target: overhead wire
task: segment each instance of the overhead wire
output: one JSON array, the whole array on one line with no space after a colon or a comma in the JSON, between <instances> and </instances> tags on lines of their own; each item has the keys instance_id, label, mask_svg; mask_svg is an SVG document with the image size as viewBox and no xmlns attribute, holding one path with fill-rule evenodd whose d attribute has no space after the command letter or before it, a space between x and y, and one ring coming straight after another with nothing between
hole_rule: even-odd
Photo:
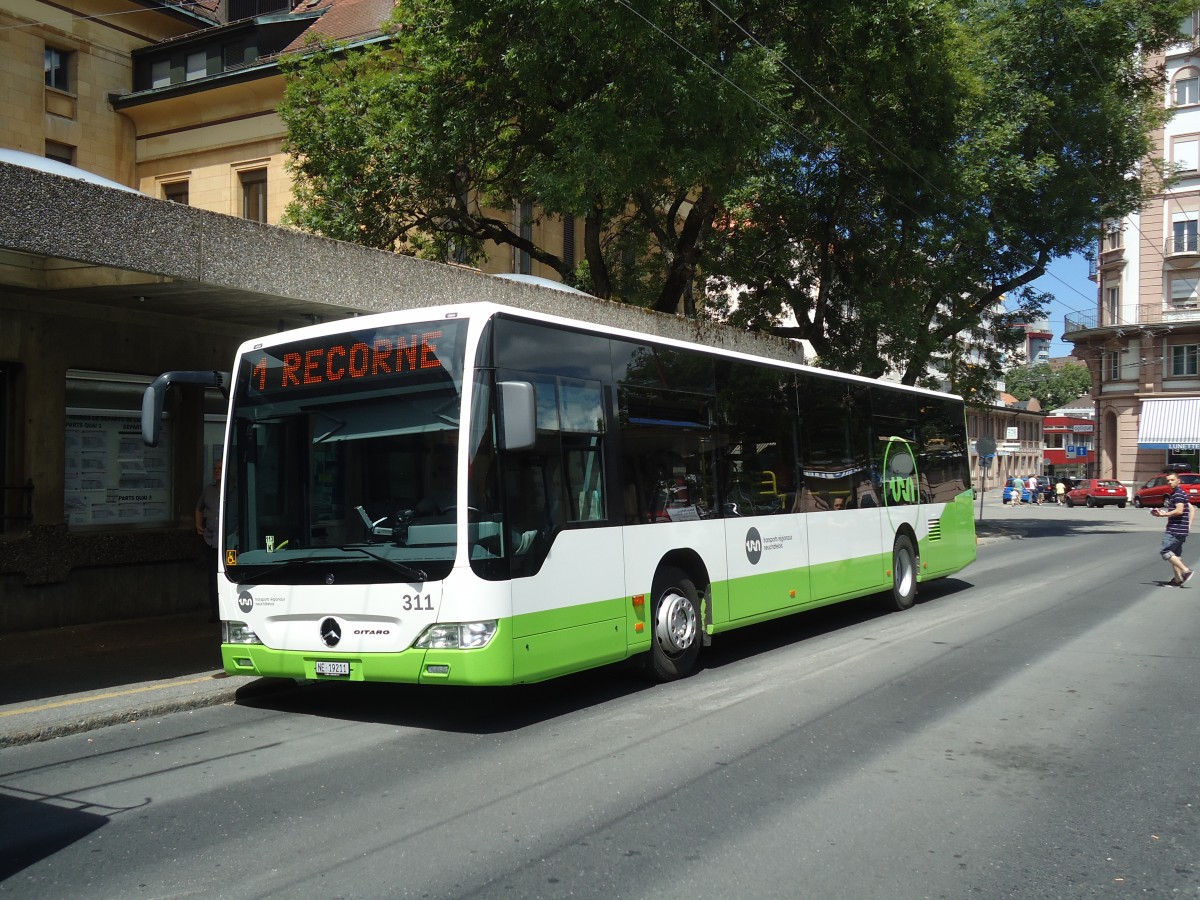
<instances>
[{"instance_id":1,"label":"overhead wire","mask_svg":"<svg viewBox=\"0 0 1200 900\"><path fill-rule=\"evenodd\" d=\"M935 192L946 199L952 199L946 191L933 183L923 174L876 137L865 127L798 72L776 53L766 46L714 0L705 0L709 5L755 45L775 58L779 65L801 85L811 92L869 140L873 144ZM627 0L616 0L693 58L699 61L721 77L725 77L706 63L695 53L630 6ZM1091 303L1098 302L1098 298L1088 296L1047 268L1045 274L1055 279ZM881 186L882 192L916 215L915 211ZM1094 175L1086 169L1088 177L1095 181Z\"/></svg>"},{"instance_id":2,"label":"overhead wire","mask_svg":"<svg viewBox=\"0 0 1200 900\"><path fill-rule=\"evenodd\" d=\"M1062 8L1062 4L1058 2L1056 6L1073 38L1080 49L1092 70L1100 80L1105 80L1094 60L1084 44L1070 19ZM1167 257L1163 250L1143 232L1137 220L1131 214L1124 218L1141 237L1144 244L1154 250L1164 264L1167 262ZM1117 325L1130 324L1138 324L1124 322L1123 317L1118 314L1118 320ZM1095 179L1090 170L1085 170L1087 174L1095 184Z\"/></svg>"},{"instance_id":3,"label":"overhead wire","mask_svg":"<svg viewBox=\"0 0 1200 900\"><path fill-rule=\"evenodd\" d=\"M142 8L140 9L126 10L109 13L101 13L89 15L77 15L69 14L65 17L71 22L92 21L98 21L127 15L152 13L157 10L150 8ZM8 25L0 25L0 31L15 30L34 28L55 28L59 27L56 23L47 21L32 21ZM162 8L169 10L173 9L191 12L200 6L196 3L163 3Z\"/></svg>"},{"instance_id":4,"label":"overhead wire","mask_svg":"<svg viewBox=\"0 0 1200 900\"><path fill-rule=\"evenodd\" d=\"M1100 71L1094 60L1079 36L1078 32L1062 7L1062 3L1057 3L1056 7L1066 26L1092 70L1102 82L1106 80ZM1166 256L1157 246L1154 242L1150 241L1142 231L1136 221L1129 219L1130 223L1138 233L1158 254L1162 260L1166 263ZM1092 180L1093 184L1099 187L1099 183L1090 169L1085 167L1084 171L1087 177ZM1047 126L1064 145L1066 142L1053 126L1047 122Z\"/></svg>"},{"instance_id":5,"label":"overhead wire","mask_svg":"<svg viewBox=\"0 0 1200 900\"><path fill-rule=\"evenodd\" d=\"M821 147L821 142L795 123L786 119L730 79L722 72L701 57L694 51L636 9L626 0L616 0L618 5L622 6L718 78L728 84L765 112L779 124L806 139L815 147ZM890 193L881 186L881 191L896 203L910 212L915 216L920 214L901 199ZM850 117L838 110L848 120L870 137L870 135ZM806 85L820 96L816 89ZM826 100L836 109L836 105Z\"/></svg>"},{"instance_id":6,"label":"overhead wire","mask_svg":"<svg viewBox=\"0 0 1200 900\"><path fill-rule=\"evenodd\" d=\"M776 58L783 69L825 103L888 155L936 192L949 199L949 195L875 137L852 116L827 97L784 60L775 54ZM1062 20L1090 66L1100 80L1103 76L1072 23L1060 4L1056 4ZM774 52L764 46L757 37L746 29L714 0L705 0L708 4L753 43L768 53ZM1099 304L1099 297L1088 295L1047 268L1045 274L1059 282L1091 304ZM1126 218L1143 239L1165 262L1166 256L1153 241L1149 240L1132 217ZM1094 174L1086 166L1081 170L1097 189L1102 188ZM1068 143L1051 123L1045 124L1064 146ZM1083 313L1080 309L1066 312Z\"/></svg>"}]
</instances>

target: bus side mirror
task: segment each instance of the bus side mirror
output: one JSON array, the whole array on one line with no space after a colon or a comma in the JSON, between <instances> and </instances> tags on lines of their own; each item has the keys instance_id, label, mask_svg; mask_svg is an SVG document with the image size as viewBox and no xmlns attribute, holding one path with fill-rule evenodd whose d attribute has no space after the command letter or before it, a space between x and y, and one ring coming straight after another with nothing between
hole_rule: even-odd
<instances>
[{"instance_id":1,"label":"bus side mirror","mask_svg":"<svg viewBox=\"0 0 1200 900\"><path fill-rule=\"evenodd\" d=\"M143 441L146 446L157 447L159 442L162 414L166 393L170 382L160 377L145 389L142 402L141 419L141 428Z\"/></svg>"},{"instance_id":2,"label":"bus side mirror","mask_svg":"<svg viewBox=\"0 0 1200 900\"><path fill-rule=\"evenodd\" d=\"M147 446L156 447L159 441L164 404L166 393L172 383L182 383L220 388L224 396L228 397L228 386L230 382L230 373L214 371L165 372L146 388L142 398L141 426L143 441Z\"/></svg>"},{"instance_id":3,"label":"bus side mirror","mask_svg":"<svg viewBox=\"0 0 1200 900\"><path fill-rule=\"evenodd\" d=\"M502 449L515 451L530 449L536 444L536 407L534 387L532 383L521 381L499 382L499 414Z\"/></svg>"}]
</instances>

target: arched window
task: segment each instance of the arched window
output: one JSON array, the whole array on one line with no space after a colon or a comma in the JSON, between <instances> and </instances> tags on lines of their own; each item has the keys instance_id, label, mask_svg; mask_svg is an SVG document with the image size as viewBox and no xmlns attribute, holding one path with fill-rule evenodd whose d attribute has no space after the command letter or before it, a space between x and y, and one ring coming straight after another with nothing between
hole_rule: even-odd
<instances>
[{"instance_id":1,"label":"arched window","mask_svg":"<svg viewBox=\"0 0 1200 900\"><path fill-rule=\"evenodd\" d=\"M1185 67L1178 72L1172 82L1172 105L1177 107L1200 104L1200 71L1193 67Z\"/></svg>"}]
</instances>

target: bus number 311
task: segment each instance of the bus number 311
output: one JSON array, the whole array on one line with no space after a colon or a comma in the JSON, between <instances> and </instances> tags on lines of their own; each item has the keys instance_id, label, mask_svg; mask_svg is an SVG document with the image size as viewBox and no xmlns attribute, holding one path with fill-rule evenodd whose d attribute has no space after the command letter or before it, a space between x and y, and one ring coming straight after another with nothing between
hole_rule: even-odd
<instances>
[{"instance_id":1,"label":"bus number 311","mask_svg":"<svg viewBox=\"0 0 1200 900\"><path fill-rule=\"evenodd\" d=\"M412 595L406 593L403 597L403 610L408 611L420 611L424 610L431 611L433 610L431 594L422 595L418 594Z\"/></svg>"}]
</instances>

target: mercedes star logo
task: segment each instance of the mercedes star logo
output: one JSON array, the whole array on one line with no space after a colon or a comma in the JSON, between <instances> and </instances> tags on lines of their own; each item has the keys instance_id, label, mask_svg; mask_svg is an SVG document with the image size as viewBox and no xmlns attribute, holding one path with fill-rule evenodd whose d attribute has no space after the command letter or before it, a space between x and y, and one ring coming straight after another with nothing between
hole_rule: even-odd
<instances>
[{"instance_id":1,"label":"mercedes star logo","mask_svg":"<svg viewBox=\"0 0 1200 900\"><path fill-rule=\"evenodd\" d=\"M321 638L324 644L329 647L334 647L340 642L341 636L341 629L337 622L332 618L326 618L321 622L320 629Z\"/></svg>"}]
</instances>

